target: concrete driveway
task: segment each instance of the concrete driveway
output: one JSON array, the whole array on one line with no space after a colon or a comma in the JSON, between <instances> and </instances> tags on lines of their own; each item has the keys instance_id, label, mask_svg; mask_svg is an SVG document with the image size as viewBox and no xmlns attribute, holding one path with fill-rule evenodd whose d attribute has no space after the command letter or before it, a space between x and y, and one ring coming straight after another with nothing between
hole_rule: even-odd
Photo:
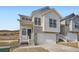
<instances>
[{"instance_id":1,"label":"concrete driveway","mask_svg":"<svg viewBox=\"0 0 79 59\"><path fill-rule=\"evenodd\" d=\"M40 45L40 46L45 48L49 50L47 51L54 52L79 52L79 48L76 48L63 45L56 44L54 43L55 44L50 44Z\"/></svg>"},{"instance_id":2,"label":"concrete driveway","mask_svg":"<svg viewBox=\"0 0 79 59\"><path fill-rule=\"evenodd\" d=\"M38 47L44 48L45 50L48 50L49 52L79 52L79 48L69 47L70 46L60 45L61 44L49 43L49 44L44 44L44 45L37 45L37 46L26 46L25 44L24 46L20 46L21 47L15 48L15 51L17 49L16 53L18 51L20 52L19 50L23 51L23 52L26 52L27 48L32 48L32 49L36 47L37 48ZM38 50L36 50L37 52L40 52L39 48ZM29 52L32 52L33 50L31 51L29 50ZM44 51L41 51L41 52L44 52ZM25 50L25 51L24 51ZM35 51L35 50L34 51Z\"/></svg>"}]
</instances>

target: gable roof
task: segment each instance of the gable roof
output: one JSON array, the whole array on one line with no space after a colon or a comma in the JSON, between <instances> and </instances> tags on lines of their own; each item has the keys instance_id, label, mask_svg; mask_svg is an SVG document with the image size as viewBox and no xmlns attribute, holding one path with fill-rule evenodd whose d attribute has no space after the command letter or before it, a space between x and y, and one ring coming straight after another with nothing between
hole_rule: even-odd
<instances>
[{"instance_id":1,"label":"gable roof","mask_svg":"<svg viewBox=\"0 0 79 59\"><path fill-rule=\"evenodd\" d=\"M67 16L62 19L61 20L61 21L65 20L70 19L75 16L77 16L73 13Z\"/></svg>"},{"instance_id":2,"label":"gable roof","mask_svg":"<svg viewBox=\"0 0 79 59\"><path fill-rule=\"evenodd\" d=\"M20 17L24 17L28 19L29 20L33 19L29 16L27 16L19 14ZM23 19L22 18L22 20L23 20Z\"/></svg>"},{"instance_id":3,"label":"gable roof","mask_svg":"<svg viewBox=\"0 0 79 59\"><path fill-rule=\"evenodd\" d=\"M21 17L32 18L29 16L19 14L20 18Z\"/></svg>"},{"instance_id":4,"label":"gable roof","mask_svg":"<svg viewBox=\"0 0 79 59\"><path fill-rule=\"evenodd\" d=\"M61 18L62 18L60 14L53 8L51 8L48 6L41 8L36 10L32 12L32 17L34 14L41 13L45 12L49 10L49 11L53 11L57 13L60 17Z\"/></svg>"},{"instance_id":5,"label":"gable roof","mask_svg":"<svg viewBox=\"0 0 79 59\"><path fill-rule=\"evenodd\" d=\"M33 11L32 10L32 15L34 15L38 13L42 13L48 10L51 10L51 8L47 6Z\"/></svg>"},{"instance_id":6,"label":"gable roof","mask_svg":"<svg viewBox=\"0 0 79 59\"><path fill-rule=\"evenodd\" d=\"M50 7L46 6L46 7L41 8L34 11L32 12L40 12L48 10L50 10Z\"/></svg>"}]
</instances>

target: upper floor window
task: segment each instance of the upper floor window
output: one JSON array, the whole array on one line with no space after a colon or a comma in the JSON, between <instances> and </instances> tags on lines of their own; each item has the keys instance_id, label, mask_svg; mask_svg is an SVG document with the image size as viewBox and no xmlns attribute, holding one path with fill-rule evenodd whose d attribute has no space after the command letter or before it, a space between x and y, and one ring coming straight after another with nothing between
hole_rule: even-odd
<instances>
[{"instance_id":1,"label":"upper floor window","mask_svg":"<svg viewBox=\"0 0 79 59\"><path fill-rule=\"evenodd\" d=\"M26 17L22 17L23 21L25 18Z\"/></svg>"},{"instance_id":2,"label":"upper floor window","mask_svg":"<svg viewBox=\"0 0 79 59\"><path fill-rule=\"evenodd\" d=\"M28 18L25 19L28 20Z\"/></svg>"},{"instance_id":3,"label":"upper floor window","mask_svg":"<svg viewBox=\"0 0 79 59\"><path fill-rule=\"evenodd\" d=\"M79 24L76 23L75 26L75 28L79 28Z\"/></svg>"},{"instance_id":4,"label":"upper floor window","mask_svg":"<svg viewBox=\"0 0 79 59\"><path fill-rule=\"evenodd\" d=\"M35 25L41 25L41 19L36 17L35 17L34 21L35 19L34 23L35 21Z\"/></svg>"},{"instance_id":5,"label":"upper floor window","mask_svg":"<svg viewBox=\"0 0 79 59\"><path fill-rule=\"evenodd\" d=\"M37 19L36 16L34 20L36 20L34 22L36 26L37 24Z\"/></svg>"},{"instance_id":6,"label":"upper floor window","mask_svg":"<svg viewBox=\"0 0 79 59\"><path fill-rule=\"evenodd\" d=\"M42 19L38 18L38 25L41 25L41 20Z\"/></svg>"},{"instance_id":7,"label":"upper floor window","mask_svg":"<svg viewBox=\"0 0 79 59\"><path fill-rule=\"evenodd\" d=\"M49 27L56 27L56 20L54 19L49 19Z\"/></svg>"},{"instance_id":8,"label":"upper floor window","mask_svg":"<svg viewBox=\"0 0 79 59\"><path fill-rule=\"evenodd\" d=\"M24 27L22 30L22 35L26 35L26 29Z\"/></svg>"}]
</instances>

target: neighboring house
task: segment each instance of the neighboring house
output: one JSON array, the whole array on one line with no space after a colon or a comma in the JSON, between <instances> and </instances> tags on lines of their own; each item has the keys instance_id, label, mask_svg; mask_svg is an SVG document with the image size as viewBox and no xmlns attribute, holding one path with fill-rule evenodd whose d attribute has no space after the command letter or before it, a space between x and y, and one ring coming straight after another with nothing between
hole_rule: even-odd
<instances>
[{"instance_id":1,"label":"neighboring house","mask_svg":"<svg viewBox=\"0 0 79 59\"><path fill-rule=\"evenodd\" d=\"M56 33L57 35L60 31L60 23L61 17L57 11L56 10L49 7L46 7L33 11L31 16L19 15L20 17L19 22L20 20L20 33L19 40L20 44L23 43L27 43L33 45L41 44L45 44L49 42L56 43L56 38L57 40L56 36L57 38Z\"/></svg>"},{"instance_id":2,"label":"neighboring house","mask_svg":"<svg viewBox=\"0 0 79 59\"><path fill-rule=\"evenodd\" d=\"M61 24L60 28L61 28L60 34L62 34L65 38L63 39L66 39L68 41L75 41L73 42L79 41L79 16L74 14L73 12L72 14L71 14L67 16L61 20Z\"/></svg>"}]
</instances>

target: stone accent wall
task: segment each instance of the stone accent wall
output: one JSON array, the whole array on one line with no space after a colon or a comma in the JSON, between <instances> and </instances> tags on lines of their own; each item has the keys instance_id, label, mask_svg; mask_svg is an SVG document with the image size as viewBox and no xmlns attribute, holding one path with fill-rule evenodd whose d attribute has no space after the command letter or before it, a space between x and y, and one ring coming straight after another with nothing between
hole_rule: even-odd
<instances>
[{"instance_id":1,"label":"stone accent wall","mask_svg":"<svg viewBox=\"0 0 79 59\"><path fill-rule=\"evenodd\" d=\"M34 26L34 32L37 33L42 32L42 27L38 27L40 26L36 27L38 26Z\"/></svg>"}]
</instances>

